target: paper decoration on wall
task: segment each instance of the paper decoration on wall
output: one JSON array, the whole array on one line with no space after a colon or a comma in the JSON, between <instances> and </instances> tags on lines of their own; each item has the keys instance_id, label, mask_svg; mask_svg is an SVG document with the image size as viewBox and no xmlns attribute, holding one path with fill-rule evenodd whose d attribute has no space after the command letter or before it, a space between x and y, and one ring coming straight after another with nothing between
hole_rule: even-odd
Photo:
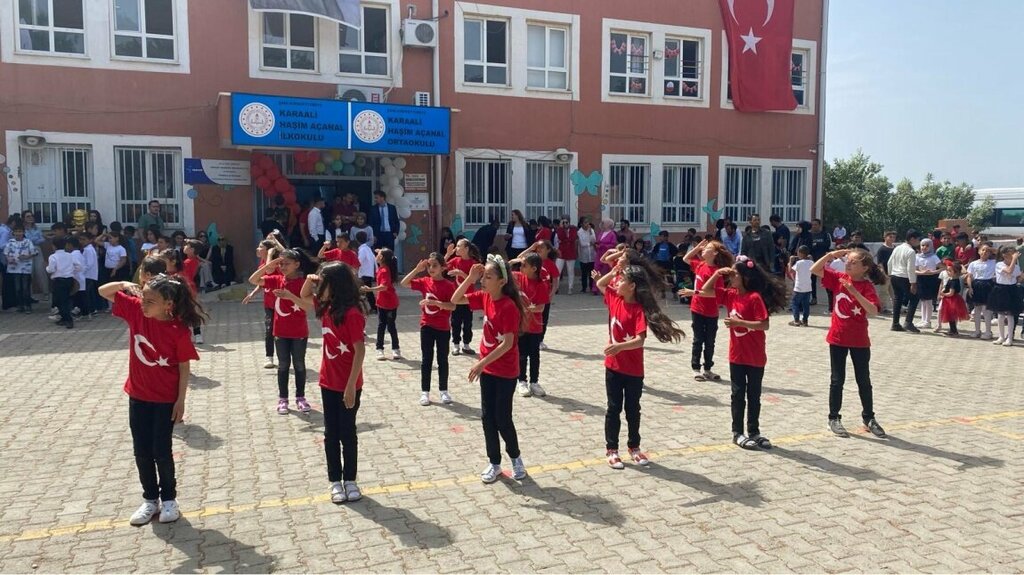
<instances>
[{"instance_id":1,"label":"paper decoration on wall","mask_svg":"<svg viewBox=\"0 0 1024 575\"><path fill-rule=\"evenodd\" d=\"M712 198L702 209L702 211L709 215L712 222L714 222L722 218L722 215L726 209L716 210L714 208L717 200Z\"/></svg>"},{"instance_id":2,"label":"paper decoration on wall","mask_svg":"<svg viewBox=\"0 0 1024 575\"><path fill-rule=\"evenodd\" d=\"M575 195L580 196L584 193L589 193L590 195L597 196L603 179L602 174L598 171L592 171L589 176L585 175L578 169L571 172L570 179L574 187Z\"/></svg>"},{"instance_id":3,"label":"paper decoration on wall","mask_svg":"<svg viewBox=\"0 0 1024 575\"><path fill-rule=\"evenodd\" d=\"M661 231L661 228L659 224L655 222L651 222L650 227L650 234L652 243Z\"/></svg>"},{"instance_id":4,"label":"paper decoration on wall","mask_svg":"<svg viewBox=\"0 0 1024 575\"><path fill-rule=\"evenodd\" d=\"M456 214L453 219L451 225L449 226L452 232L453 236L457 236L461 234L463 229L463 222L460 214Z\"/></svg>"},{"instance_id":5,"label":"paper decoration on wall","mask_svg":"<svg viewBox=\"0 0 1024 575\"><path fill-rule=\"evenodd\" d=\"M407 232L407 238L406 243L414 245L419 245L419 238L422 233L421 228L414 224L413 224L408 227Z\"/></svg>"}]
</instances>

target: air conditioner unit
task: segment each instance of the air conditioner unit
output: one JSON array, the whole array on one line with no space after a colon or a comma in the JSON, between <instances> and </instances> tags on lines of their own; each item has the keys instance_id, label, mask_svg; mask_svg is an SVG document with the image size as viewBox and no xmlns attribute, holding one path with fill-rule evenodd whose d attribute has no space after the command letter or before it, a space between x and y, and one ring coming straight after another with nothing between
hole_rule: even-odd
<instances>
[{"instance_id":1,"label":"air conditioner unit","mask_svg":"<svg viewBox=\"0 0 1024 575\"><path fill-rule=\"evenodd\" d=\"M431 106L431 93L424 91L416 91L414 97L414 106L424 106L428 107Z\"/></svg>"},{"instance_id":2,"label":"air conditioner unit","mask_svg":"<svg viewBox=\"0 0 1024 575\"><path fill-rule=\"evenodd\" d=\"M336 99L346 101L354 101L380 103L385 101L384 88L359 86L340 84L337 87L337 92Z\"/></svg>"},{"instance_id":3,"label":"air conditioner unit","mask_svg":"<svg viewBox=\"0 0 1024 575\"><path fill-rule=\"evenodd\" d=\"M24 148L33 149L37 149L43 147L46 142L45 136L40 132L33 130L28 130L25 134L18 137L19 144Z\"/></svg>"},{"instance_id":4,"label":"air conditioner unit","mask_svg":"<svg viewBox=\"0 0 1024 575\"><path fill-rule=\"evenodd\" d=\"M409 47L413 47L432 48L437 46L438 29L438 25L436 21L428 20L422 20L406 19L403 23L402 35L403 45Z\"/></svg>"}]
</instances>

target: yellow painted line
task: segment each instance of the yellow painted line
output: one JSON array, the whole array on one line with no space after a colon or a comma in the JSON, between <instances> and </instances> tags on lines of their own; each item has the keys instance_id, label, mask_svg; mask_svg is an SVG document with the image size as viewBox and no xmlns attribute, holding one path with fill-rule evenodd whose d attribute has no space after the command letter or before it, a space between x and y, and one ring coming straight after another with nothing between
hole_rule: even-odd
<instances>
[{"instance_id":1,"label":"yellow painted line","mask_svg":"<svg viewBox=\"0 0 1024 575\"><path fill-rule=\"evenodd\" d=\"M1024 440L1024 435L1001 430L986 423L1024 417L1024 410L970 416L946 418L889 425L889 431L924 429L954 425L963 425L979 429L1011 440ZM183 513L184 517L191 519L246 512L267 508L296 507L321 504L330 502L329 494L285 499L269 499L256 502L224 506L211 506ZM130 527L127 519L106 519L0 536L0 543L31 540ZM468 475L462 477L384 485L362 489L362 493L367 496L386 494L415 492L479 482L479 475ZM535 465L527 468L529 475L535 476L561 470L573 471L605 465L608 461L603 457L559 463ZM648 453L651 459L697 454L725 452L735 449L731 442L690 446ZM792 445L832 437L831 432L824 431L778 437L772 440L775 445ZM867 433L858 430L853 433Z\"/></svg>"}]
</instances>

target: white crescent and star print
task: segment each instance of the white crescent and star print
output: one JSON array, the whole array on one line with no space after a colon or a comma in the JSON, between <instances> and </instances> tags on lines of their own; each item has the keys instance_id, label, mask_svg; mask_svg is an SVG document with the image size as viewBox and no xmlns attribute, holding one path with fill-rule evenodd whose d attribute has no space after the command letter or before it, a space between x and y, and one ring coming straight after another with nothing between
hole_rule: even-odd
<instances>
[{"instance_id":1,"label":"white crescent and star print","mask_svg":"<svg viewBox=\"0 0 1024 575\"><path fill-rule=\"evenodd\" d=\"M287 317L297 310L294 305L290 301L288 302L290 309L290 311L286 313L282 310L281 304L284 298L277 298L275 302L275 311L278 315L282 317Z\"/></svg>"},{"instance_id":2,"label":"white crescent and star print","mask_svg":"<svg viewBox=\"0 0 1024 575\"><path fill-rule=\"evenodd\" d=\"M143 346L148 347L155 355L157 351L151 342L142 334L134 334L133 351L139 362L150 367L168 367L169 363L168 358L158 356L157 361L152 361L148 358L143 350Z\"/></svg>"},{"instance_id":3,"label":"white crescent and star print","mask_svg":"<svg viewBox=\"0 0 1024 575\"><path fill-rule=\"evenodd\" d=\"M750 333L750 329L743 327L734 327L730 329L732 330L736 337L744 337ZM734 309L729 313L729 317L741 320L745 319L738 311Z\"/></svg>"},{"instance_id":4,"label":"white crescent and star print","mask_svg":"<svg viewBox=\"0 0 1024 575\"><path fill-rule=\"evenodd\" d=\"M495 329L487 317L485 315L483 323L483 335L481 341L483 346L488 349L496 348L499 343L504 341L504 334L494 334ZM494 338L498 341L488 339L489 336Z\"/></svg>"},{"instance_id":5,"label":"white crescent and star print","mask_svg":"<svg viewBox=\"0 0 1024 575\"><path fill-rule=\"evenodd\" d=\"M842 302L848 302L853 307L849 309L849 314L856 316L860 316L863 312L862 308L853 302L853 300L847 293L840 291L836 296L833 308L835 315L843 320L850 319L850 315L842 310Z\"/></svg>"},{"instance_id":6,"label":"white crescent and star print","mask_svg":"<svg viewBox=\"0 0 1024 575\"><path fill-rule=\"evenodd\" d=\"M755 35L752 26L748 28L748 33L739 37L744 41L743 54L751 50L756 56L757 52L757 44L763 39ZM766 0L767 6L767 13L765 21L761 25L761 29L768 25L772 18L775 6L775 0ZM736 0L726 0L733 19L737 24L740 24L736 16L734 4Z\"/></svg>"},{"instance_id":7,"label":"white crescent and star print","mask_svg":"<svg viewBox=\"0 0 1024 575\"><path fill-rule=\"evenodd\" d=\"M322 327L322 333L324 341L324 351L328 358L333 360L344 354L349 352L350 348L345 343L340 340L330 327ZM338 353L332 353L332 349L337 349ZM330 340L327 336L330 335Z\"/></svg>"}]
</instances>

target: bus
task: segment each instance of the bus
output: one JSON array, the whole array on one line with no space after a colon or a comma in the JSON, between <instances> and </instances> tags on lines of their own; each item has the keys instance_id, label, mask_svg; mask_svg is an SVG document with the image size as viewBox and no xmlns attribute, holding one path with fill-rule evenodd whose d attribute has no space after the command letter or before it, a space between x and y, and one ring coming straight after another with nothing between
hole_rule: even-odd
<instances>
[{"instance_id":1,"label":"bus","mask_svg":"<svg viewBox=\"0 0 1024 575\"><path fill-rule=\"evenodd\" d=\"M996 203L991 217L986 223L984 233L991 236L1011 236L1018 237L1024 235L1024 187L1016 188L999 188L975 189L975 206L981 204L986 198L991 197Z\"/></svg>"}]
</instances>

